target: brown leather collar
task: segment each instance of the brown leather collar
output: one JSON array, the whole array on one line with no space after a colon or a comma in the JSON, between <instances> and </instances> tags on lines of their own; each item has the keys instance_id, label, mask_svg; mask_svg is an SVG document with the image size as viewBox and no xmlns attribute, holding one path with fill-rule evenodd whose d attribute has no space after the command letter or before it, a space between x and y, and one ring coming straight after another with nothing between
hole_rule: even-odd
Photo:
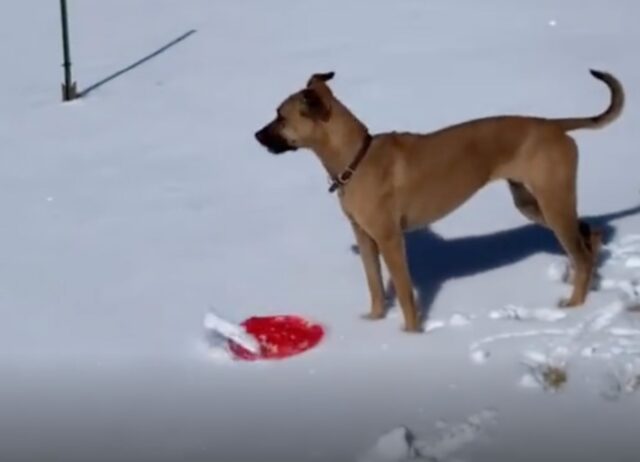
<instances>
[{"instance_id":1,"label":"brown leather collar","mask_svg":"<svg viewBox=\"0 0 640 462\"><path fill-rule=\"evenodd\" d=\"M332 193L340 187L345 186L349 181L355 172L356 169L367 153L373 137L367 132L364 137L362 144L357 154L345 170L336 177L332 178L332 183L328 191Z\"/></svg>"}]
</instances>

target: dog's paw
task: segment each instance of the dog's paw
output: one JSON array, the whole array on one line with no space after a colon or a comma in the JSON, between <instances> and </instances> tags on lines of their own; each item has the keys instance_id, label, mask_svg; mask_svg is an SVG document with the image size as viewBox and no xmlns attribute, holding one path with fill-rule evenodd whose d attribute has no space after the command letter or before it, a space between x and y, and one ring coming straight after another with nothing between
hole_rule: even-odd
<instances>
[{"instance_id":1,"label":"dog's paw","mask_svg":"<svg viewBox=\"0 0 640 462\"><path fill-rule=\"evenodd\" d=\"M370 312L361 315L360 318L364 320L371 321L381 320L385 318L385 314L383 313L374 312Z\"/></svg>"},{"instance_id":2,"label":"dog's paw","mask_svg":"<svg viewBox=\"0 0 640 462\"><path fill-rule=\"evenodd\" d=\"M402 331L406 333L415 334L420 334L425 332L424 327L420 326L408 326L406 325L402 327Z\"/></svg>"},{"instance_id":3,"label":"dog's paw","mask_svg":"<svg viewBox=\"0 0 640 462\"><path fill-rule=\"evenodd\" d=\"M576 308L578 307L582 304L570 298L563 298L558 301L557 305L559 308L563 308L567 309L572 308Z\"/></svg>"}]
</instances>

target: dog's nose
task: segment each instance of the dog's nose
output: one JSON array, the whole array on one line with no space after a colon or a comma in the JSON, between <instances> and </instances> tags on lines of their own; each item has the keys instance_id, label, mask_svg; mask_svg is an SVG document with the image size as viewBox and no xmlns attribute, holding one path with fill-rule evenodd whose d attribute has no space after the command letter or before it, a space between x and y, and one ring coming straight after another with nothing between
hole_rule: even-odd
<instances>
[{"instance_id":1,"label":"dog's nose","mask_svg":"<svg viewBox=\"0 0 640 462\"><path fill-rule=\"evenodd\" d=\"M254 135L257 141L262 144L263 142L264 131L262 130L256 131Z\"/></svg>"}]
</instances>

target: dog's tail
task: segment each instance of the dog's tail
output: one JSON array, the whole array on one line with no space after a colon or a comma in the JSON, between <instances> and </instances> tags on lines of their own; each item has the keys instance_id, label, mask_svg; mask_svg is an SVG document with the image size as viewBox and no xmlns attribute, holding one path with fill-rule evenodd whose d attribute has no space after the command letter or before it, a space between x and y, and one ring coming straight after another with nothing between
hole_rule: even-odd
<instances>
[{"instance_id":1,"label":"dog's tail","mask_svg":"<svg viewBox=\"0 0 640 462\"><path fill-rule=\"evenodd\" d=\"M597 129L602 128L614 121L620 116L624 107L625 99L625 94L623 86L619 80L611 74L606 72L595 70L590 70L591 75L606 84L609 88L611 92L611 101L609 106L605 111L598 115L592 117L552 119L550 120L558 125L565 131L569 131L579 129Z\"/></svg>"}]
</instances>

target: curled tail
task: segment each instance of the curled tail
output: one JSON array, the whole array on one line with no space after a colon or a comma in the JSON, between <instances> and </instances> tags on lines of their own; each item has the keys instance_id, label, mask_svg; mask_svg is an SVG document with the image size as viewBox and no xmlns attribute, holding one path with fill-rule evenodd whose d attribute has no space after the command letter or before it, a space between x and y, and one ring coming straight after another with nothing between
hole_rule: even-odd
<instances>
[{"instance_id":1,"label":"curled tail","mask_svg":"<svg viewBox=\"0 0 640 462\"><path fill-rule=\"evenodd\" d=\"M597 129L602 128L617 119L623 110L625 99L624 89L620 81L610 73L590 69L590 73L597 79L605 83L609 88L611 92L611 101L609 106L605 111L598 115L592 117L574 118L550 119L553 122L559 125L563 130L568 131L579 129Z\"/></svg>"}]
</instances>

